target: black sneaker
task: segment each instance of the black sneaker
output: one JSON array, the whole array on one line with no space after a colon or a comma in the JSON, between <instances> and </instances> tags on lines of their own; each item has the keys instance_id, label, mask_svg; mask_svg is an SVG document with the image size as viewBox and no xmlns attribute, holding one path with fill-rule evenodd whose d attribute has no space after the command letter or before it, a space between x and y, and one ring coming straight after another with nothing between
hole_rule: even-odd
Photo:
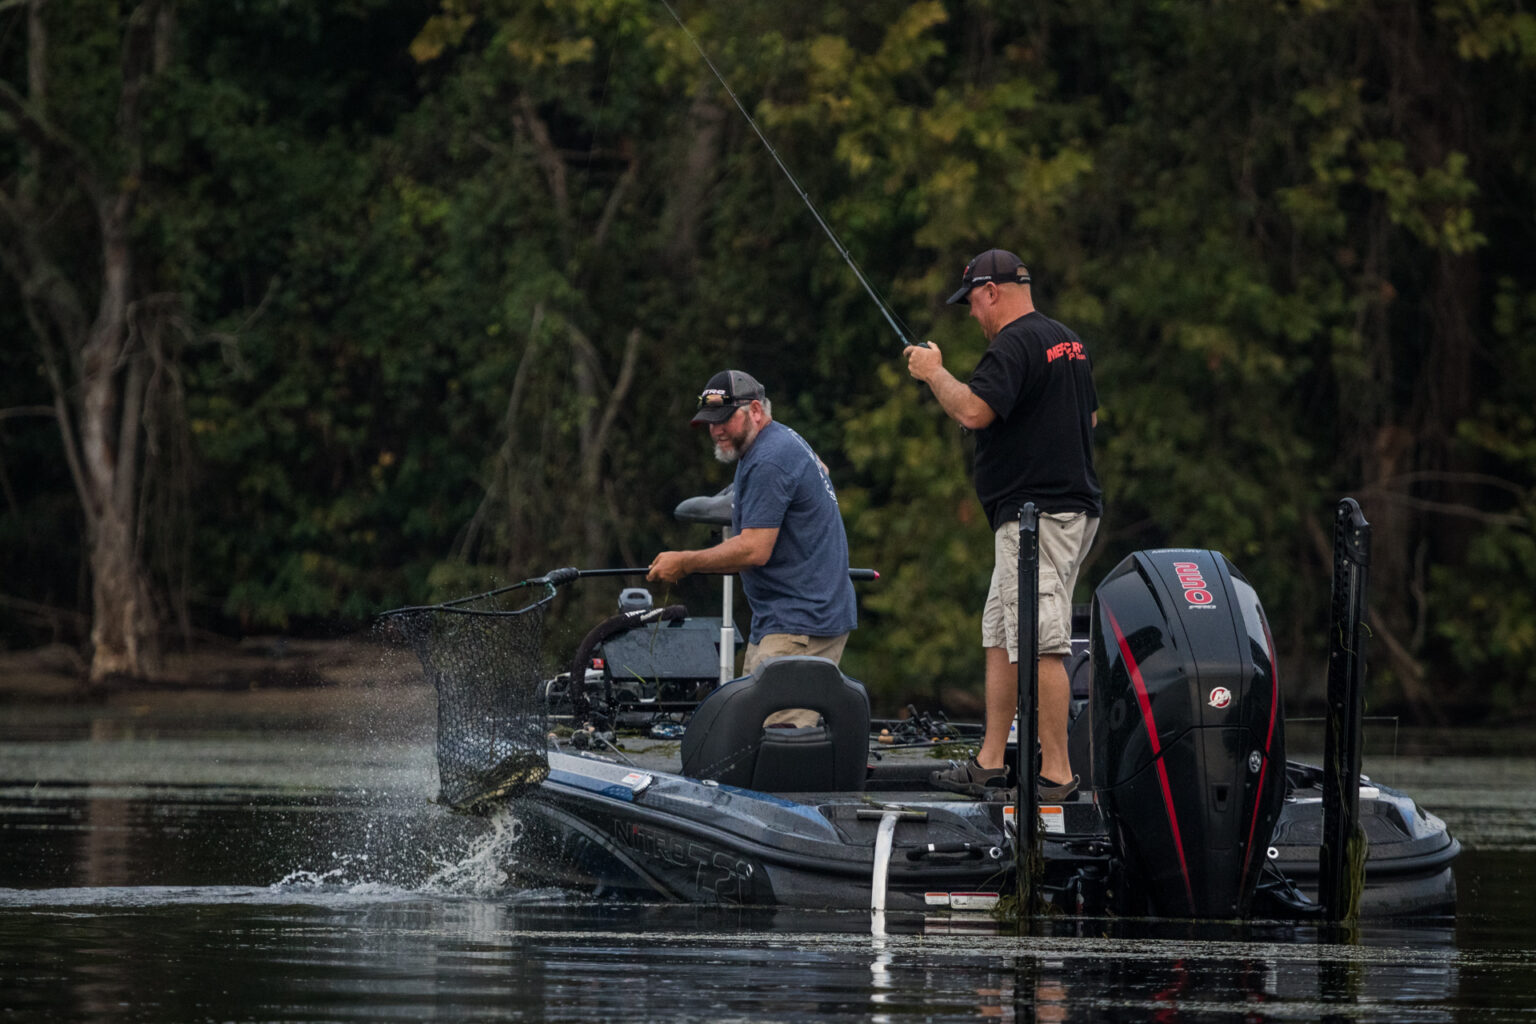
<instances>
[{"instance_id":1,"label":"black sneaker","mask_svg":"<svg viewBox=\"0 0 1536 1024\"><path fill-rule=\"evenodd\" d=\"M1008 788L1008 770L1006 766L998 769L986 769L979 764L973 755L965 761L951 762L950 768L930 773L930 784L939 789L977 797L985 795L989 791L998 791Z\"/></svg>"}]
</instances>

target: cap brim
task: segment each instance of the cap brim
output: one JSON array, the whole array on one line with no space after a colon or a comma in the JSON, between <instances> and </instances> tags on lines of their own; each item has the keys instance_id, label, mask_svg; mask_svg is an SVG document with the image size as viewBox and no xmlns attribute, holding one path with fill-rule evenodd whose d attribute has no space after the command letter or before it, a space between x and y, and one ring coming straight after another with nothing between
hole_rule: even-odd
<instances>
[{"instance_id":1,"label":"cap brim","mask_svg":"<svg viewBox=\"0 0 1536 1024\"><path fill-rule=\"evenodd\" d=\"M736 404L700 409L692 418L690 423L696 426L722 423L731 418L739 408Z\"/></svg>"},{"instance_id":2,"label":"cap brim","mask_svg":"<svg viewBox=\"0 0 1536 1024\"><path fill-rule=\"evenodd\" d=\"M946 304L955 304L964 303L968 304L968 294L975 285L968 283L963 285L953 294L946 300Z\"/></svg>"}]
</instances>

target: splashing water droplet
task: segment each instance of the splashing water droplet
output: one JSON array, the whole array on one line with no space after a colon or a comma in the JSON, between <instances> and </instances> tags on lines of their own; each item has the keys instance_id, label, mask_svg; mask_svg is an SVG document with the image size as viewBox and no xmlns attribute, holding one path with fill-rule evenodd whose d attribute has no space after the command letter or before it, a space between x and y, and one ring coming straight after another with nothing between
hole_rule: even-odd
<instances>
[{"instance_id":1,"label":"splashing water droplet","mask_svg":"<svg viewBox=\"0 0 1536 1024\"><path fill-rule=\"evenodd\" d=\"M524 833L524 824L503 806L488 819L492 831L475 839L459 861L439 861L439 869L430 876L421 887L426 890L471 895L490 895L500 892L508 882L508 875L501 865L513 847L519 843Z\"/></svg>"}]
</instances>

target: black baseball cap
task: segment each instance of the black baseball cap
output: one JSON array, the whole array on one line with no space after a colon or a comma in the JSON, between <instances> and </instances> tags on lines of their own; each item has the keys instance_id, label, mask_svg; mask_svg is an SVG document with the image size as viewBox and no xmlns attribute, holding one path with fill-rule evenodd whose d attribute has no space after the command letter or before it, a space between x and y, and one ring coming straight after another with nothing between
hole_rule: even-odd
<instances>
[{"instance_id":1,"label":"black baseball cap","mask_svg":"<svg viewBox=\"0 0 1536 1024\"><path fill-rule=\"evenodd\" d=\"M1010 283L1027 284L1031 279L1027 269L1017 255L1001 249L990 249L973 258L964 269L960 288L948 298L947 304L968 302L968 294L975 286L991 282L1002 284Z\"/></svg>"},{"instance_id":2,"label":"black baseball cap","mask_svg":"<svg viewBox=\"0 0 1536 1024\"><path fill-rule=\"evenodd\" d=\"M690 422L695 425L721 423L730 418L739 407L750 404L753 400L766 400L766 391L756 379L742 371L726 370L713 375L699 396L698 410Z\"/></svg>"}]
</instances>

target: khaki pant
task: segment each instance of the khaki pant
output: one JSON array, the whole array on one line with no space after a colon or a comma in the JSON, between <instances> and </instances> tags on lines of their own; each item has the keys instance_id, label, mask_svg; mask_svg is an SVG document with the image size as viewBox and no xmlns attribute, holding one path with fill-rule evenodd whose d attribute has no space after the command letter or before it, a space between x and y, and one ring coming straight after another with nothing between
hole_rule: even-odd
<instances>
[{"instance_id":1,"label":"khaki pant","mask_svg":"<svg viewBox=\"0 0 1536 1024\"><path fill-rule=\"evenodd\" d=\"M1100 520L1085 513L1041 513L1038 522L1039 558L1039 651L1042 656L1070 654L1072 598L1080 567L1095 537ZM988 648L1006 648L1011 662L1018 662L1018 588L1019 524L1016 520L1004 523L995 533L995 565L982 622L982 644Z\"/></svg>"},{"instance_id":2,"label":"khaki pant","mask_svg":"<svg viewBox=\"0 0 1536 1024\"><path fill-rule=\"evenodd\" d=\"M813 656L826 658L839 664L849 634L844 634L828 637L815 637L802 634L766 634L759 643L749 643L744 654L742 674L749 675L760 662L787 656ZM764 726L815 726L820 718L819 713L811 709L795 708L776 712L765 718Z\"/></svg>"}]
</instances>

